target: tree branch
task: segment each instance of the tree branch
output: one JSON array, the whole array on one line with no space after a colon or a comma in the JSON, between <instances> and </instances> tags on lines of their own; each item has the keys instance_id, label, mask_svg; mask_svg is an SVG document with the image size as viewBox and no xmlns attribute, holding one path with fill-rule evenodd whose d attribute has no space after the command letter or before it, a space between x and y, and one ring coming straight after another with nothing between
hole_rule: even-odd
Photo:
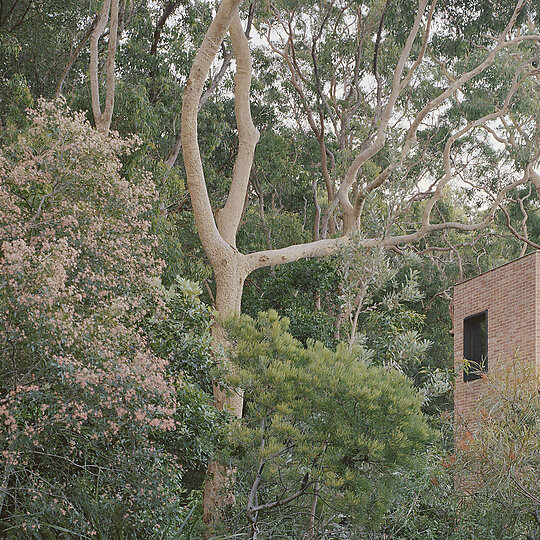
<instances>
[{"instance_id":1,"label":"tree branch","mask_svg":"<svg viewBox=\"0 0 540 540\"><path fill-rule=\"evenodd\" d=\"M288 497L284 499L278 499L270 503L263 504L255 507L250 510L254 513L257 512L271 509L276 507L283 506L294 500L304 494L311 485L313 485L314 481L308 481L302 488Z\"/></svg>"},{"instance_id":2,"label":"tree branch","mask_svg":"<svg viewBox=\"0 0 540 540\"><path fill-rule=\"evenodd\" d=\"M359 169L364 163L376 154L383 148L386 137L386 130L398 97L402 90L401 85L401 77L414 42L420 28L421 21L429 0L420 0L417 14L411 30L408 37L397 64L393 80L392 90L385 108L381 116L379 127L374 142L360 153L349 167L334 200L330 206L334 207L339 203L343 209L345 222L344 227L345 231L353 230L355 225L353 215L354 209L348 198L348 192L355 180Z\"/></svg>"},{"instance_id":3,"label":"tree branch","mask_svg":"<svg viewBox=\"0 0 540 540\"><path fill-rule=\"evenodd\" d=\"M217 228L213 214L207 190L198 141L197 126L197 116L199 108L199 101L202 94L205 81L213 61L237 12L241 0L223 0L219 6L215 17L210 25L192 65L183 98L181 122L181 138L185 170L197 228L205 251L212 265L217 265L224 254L231 252L232 247L223 240Z\"/></svg>"},{"instance_id":4,"label":"tree branch","mask_svg":"<svg viewBox=\"0 0 540 540\"><path fill-rule=\"evenodd\" d=\"M157 22L153 33L152 42L150 50L150 55L155 57L157 54L158 47L162 31L168 19L181 4L181 0L169 0L165 6L161 15ZM150 70L151 86L149 96L149 100L152 104L156 102L158 93L155 84L158 73L157 65Z\"/></svg>"},{"instance_id":5,"label":"tree branch","mask_svg":"<svg viewBox=\"0 0 540 540\"><path fill-rule=\"evenodd\" d=\"M235 91L235 112L239 141L238 152L234 166L230 189L225 206L216 213L217 226L223 238L236 249L236 235L244 209L244 205L255 148L259 138L259 133L252 121L250 109L250 90L252 65L248 42L241 25L238 10L232 19L229 31L236 60Z\"/></svg>"},{"instance_id":6,"label":"tree branch","mask_svg":"<svg viewBox=\"0 0 540 540\"><path fill-rule=\"evenodd\" d=\"M115 60L118 36L118 24L119 0L105 0L103 4L99 19L95 27L90 36L90 78L92 109L97 129L101 132L107 134L110 128L114 104L115 84ZM98 44L99 39L103 32L107 23L110 14L110 24L108 50L106 69L106 88L105 105L102 113L100 102L98 57L99 57Z\"/></svg>"},{"instance_id":7,"label":"tree branch","mask_svg":"<svg viewBox=\"0 0 540 540\"><path fill-rule=\"evenodd\" d=\"M86 31L78 45L71 55L58 81L55 91L55 98L57 98L61 95L64 83L68 73L74 63L80 54L81 51L86 43L89 39L97 24L98 24L99 16L96 16Z\"/></svg>"},{"instance_id":8,"label":"tree branch","mask_svg":"<svg viewBox=\"0 0 540 540\"><path fill-rule=\"evenodd\" d=\"M210 84L202 94L199 100L199 111L203 106L215 90L225 75L229 67L233 57L233 52L226 53L223 44L221 46L223 50L223 60L221 66L216 75L212 79ZM181 129L180 129L172 148L167 158L166 163L169 168L172 168L176 162L182 146ZM250 7L245 35L248 40L249 40L252 21L254 14L254 2Z\"/></svg>"}]
</instances>

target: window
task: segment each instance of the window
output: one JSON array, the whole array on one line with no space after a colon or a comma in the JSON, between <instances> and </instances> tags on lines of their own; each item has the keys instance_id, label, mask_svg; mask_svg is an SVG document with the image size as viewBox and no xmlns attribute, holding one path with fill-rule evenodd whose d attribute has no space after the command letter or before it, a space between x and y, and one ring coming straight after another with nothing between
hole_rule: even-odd
<instances>
[{"instance_id":1,"label":"window","mask_svg":"<svg viewBox=\"0 0 540 540\"><path fill-rule=\"evenodd\" d=\"M467 360L464 372L464 381L471 381L481 378L483 372L487 372L488 366L488 340L487 311L468 317L464 319L464 335L463 352L465 360Z\"/></svg>"}]
</instances>

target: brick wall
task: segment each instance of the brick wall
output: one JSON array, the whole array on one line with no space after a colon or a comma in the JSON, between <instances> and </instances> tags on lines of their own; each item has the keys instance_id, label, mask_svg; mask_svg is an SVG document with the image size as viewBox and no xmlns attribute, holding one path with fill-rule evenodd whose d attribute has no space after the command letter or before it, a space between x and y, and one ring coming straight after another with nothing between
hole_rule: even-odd
<instances>
[{"instance_id":1,"label":"brick wall","mask_svg":"<svg viewBox=\"0 0 540 540\"><path fill-rule=\"evenodd\" d=\"M456 371L462 367L463 353L463 322L466 317L487 311L488 327L488 371L503 369L506 363L516 355L524 362L536 364L537 369L540 368L540 329L537 323L540 319L540 252L535 252L455 286L454 295L454 359ZM481 379L464 382L462 370L457 377L455 392L455 416L458 427L465 425L470 426L473 419L475 406L483 383Z\"/></svg>"}]
</instances>

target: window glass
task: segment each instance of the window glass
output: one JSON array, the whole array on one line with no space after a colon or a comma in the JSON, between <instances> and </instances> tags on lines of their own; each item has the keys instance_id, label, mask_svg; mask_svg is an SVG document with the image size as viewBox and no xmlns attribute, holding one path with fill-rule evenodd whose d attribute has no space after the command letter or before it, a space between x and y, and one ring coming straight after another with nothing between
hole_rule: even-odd
<instances>
[{"instance_id":1,"label":"window glass","mask_svg":"<svg viewBox=\"0 0 540 540\"><path fill-rule=\"evenodd\" d=\"M481 378L483 372L487 372L488 366L488 345L487 322L487 311L464 319L464 341L463 346L464 357L466 361L464 371L464 381L469 381Z\"/></svg>"}]
</instances>

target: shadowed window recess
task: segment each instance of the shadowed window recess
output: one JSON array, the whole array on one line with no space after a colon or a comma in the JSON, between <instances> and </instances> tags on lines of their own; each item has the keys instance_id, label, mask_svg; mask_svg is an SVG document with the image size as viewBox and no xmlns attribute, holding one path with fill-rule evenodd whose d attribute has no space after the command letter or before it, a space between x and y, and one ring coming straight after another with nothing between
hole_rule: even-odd
<instances>
[{"instance_id":1,"label":"shadowed window recess","mask_svg":"<svg viewBox=\"0 0 540 540\"><path fill-rule=\"evenodd\" d=\"M463 355L465 360L464 371L464 381L471 381L481 378L483 372L487 372L488 368L488 320L487 311L468 317L464 319L464 332Z\"/></svg>"}]
</instances>

